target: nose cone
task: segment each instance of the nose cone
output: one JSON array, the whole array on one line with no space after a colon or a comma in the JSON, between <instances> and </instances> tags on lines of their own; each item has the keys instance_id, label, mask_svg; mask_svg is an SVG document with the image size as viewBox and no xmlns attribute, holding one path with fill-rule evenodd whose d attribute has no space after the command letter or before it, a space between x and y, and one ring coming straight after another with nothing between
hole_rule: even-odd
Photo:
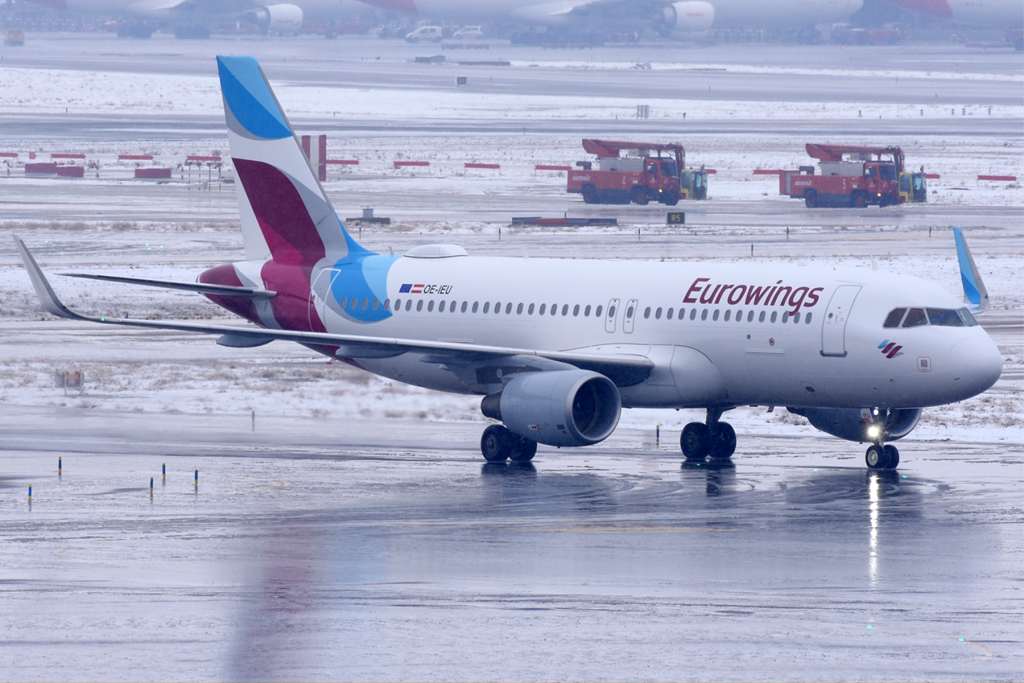
<instances>
[{"instance_id":1,"label":"nose cone","mask_svg":"<svg viewBox=\"0 0 1024 683\"><path fill-rule=\"evenodd\" d=\"M994 341L985 333L979 330L979 334L958 343L951 349L950 364L954 385L962 400L979 394L990 388L1000 378L1003 362L999 350Z\"/></svg>"}]
</instances>

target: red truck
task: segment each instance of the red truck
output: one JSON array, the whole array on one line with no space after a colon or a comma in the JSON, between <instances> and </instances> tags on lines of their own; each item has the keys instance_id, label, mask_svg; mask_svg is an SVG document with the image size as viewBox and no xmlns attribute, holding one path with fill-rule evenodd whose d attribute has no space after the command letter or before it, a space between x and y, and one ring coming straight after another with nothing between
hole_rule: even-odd
<instances>
[{"instance_id":1,"label":"red truck","mask_svg":"<svg viewBox=\"0 0 1024 683\"><path fill-rule=\"evenodd\" d=\"M863 207L870 204L885 205L927 201L927 185L925 172L904 172L904 154L899 147L873 147L809 144L805 147L811 157L819 160L821 175L815 175L815 166L802 166L797 171L782 171L779 176L780 194L803 200L808 208L823 207Z\"/></svg>"},{"instance_id":2,"label":"red truck","mask_svg":"<svg viewBox=\"0 0 1024 683\"><path fill-rule=\"evenodd\" d=\"M680 199L706 199L707 187L707 172L703 170L685 170L685 151L682 145L638 142L609 141L592 139L583 139L584 150L598 157L598 168L594 169L591 161L576 162L580 168L568 171L567 192L582 194L585 203L626 204L633 202L642 206L653 200L671 206L676 205ZM619 156L625 150L625 156Z\"/></svg>"}]
</instances>

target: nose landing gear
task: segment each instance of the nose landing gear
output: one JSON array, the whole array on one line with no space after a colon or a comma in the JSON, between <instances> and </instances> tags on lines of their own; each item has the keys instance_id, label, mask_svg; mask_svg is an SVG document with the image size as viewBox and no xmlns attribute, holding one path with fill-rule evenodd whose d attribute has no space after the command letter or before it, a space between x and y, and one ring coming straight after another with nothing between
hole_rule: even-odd
<instances>
[{"instance_id":1,"label":"nose landing gear","mask_svg":"<svg viewBox=\"0 0 1024 683\"><path fill-rule=\"evenodd\" d=\"M872 470L892 470L896 469L900 461L899 450L893 445L873 444L866 450L865 461L868 468Z\"/></svg>"}]
</instances>

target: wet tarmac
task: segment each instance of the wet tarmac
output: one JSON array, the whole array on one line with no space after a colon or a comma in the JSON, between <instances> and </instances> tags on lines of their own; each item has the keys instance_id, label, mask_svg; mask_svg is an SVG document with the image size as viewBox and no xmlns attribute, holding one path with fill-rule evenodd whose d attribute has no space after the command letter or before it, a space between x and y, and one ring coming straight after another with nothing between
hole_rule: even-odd
<instances>
[{"instance_id":1,"label":"wet tarmac","mask_svg":"<svg viewBox=\"0 0 1024 683\"><path fill-rule=\"evenodd\" d=\"M687 679L1018 680L1024 668L1020 567L1024 565L1021 444L908 441L899 473L867 473L857 448L822 436L743 435L733 468L683 468L670 436L659 446L637 432L621 429L605 444L583 451L542 449L531 466L484 465L476 447L481 425L390 420L341 424L312 419L261 419L253 432L250 416L147 415L58 408L5 408L0 414L0 504L5 522L0 531L0 667L6 680L123 679L650 680Z\"/></svg>"}]
</instances>

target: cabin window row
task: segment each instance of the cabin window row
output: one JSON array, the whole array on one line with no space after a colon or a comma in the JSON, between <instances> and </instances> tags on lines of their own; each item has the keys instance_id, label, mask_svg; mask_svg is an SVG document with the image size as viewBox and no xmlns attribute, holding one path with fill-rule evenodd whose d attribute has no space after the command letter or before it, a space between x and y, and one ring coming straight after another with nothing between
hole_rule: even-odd
<instances>
[{"instance_id":1,"label":"cabin window row","mask_svg":"<svg viewBox=\"0 0 1024 683\"><path fill-rule=\"evenodd\" d=\"M561 316L566 317L571 313L575 318L581 314L585 317L602 317L605 307L588 305L551 304L531 304L504 302L484 303L461 301L461 307L458 301L397 299L394 305L394 311L421 311L434 312L436 306L437 312L500 314L510 315L515 310L516 314ZM780 318L779 312L747 310L744 317L744 309L714 309L645 307L643 317L648 320L653 315L657 321L663 317L667 320L696 320L699 314L701 320L730 321L754 323L755 315L759 323L776 323ZM339 301L340 308L352 310L391 310L391 300L349 298L345 297ZM781 323L789 322L811 324L813 313L797 313L781 312ZM626 312L626 319L632 319L636 311L630 306ZM614 318L616 313L615 305L608 308L608 318Z\"/></svg>"}]
</instances>

